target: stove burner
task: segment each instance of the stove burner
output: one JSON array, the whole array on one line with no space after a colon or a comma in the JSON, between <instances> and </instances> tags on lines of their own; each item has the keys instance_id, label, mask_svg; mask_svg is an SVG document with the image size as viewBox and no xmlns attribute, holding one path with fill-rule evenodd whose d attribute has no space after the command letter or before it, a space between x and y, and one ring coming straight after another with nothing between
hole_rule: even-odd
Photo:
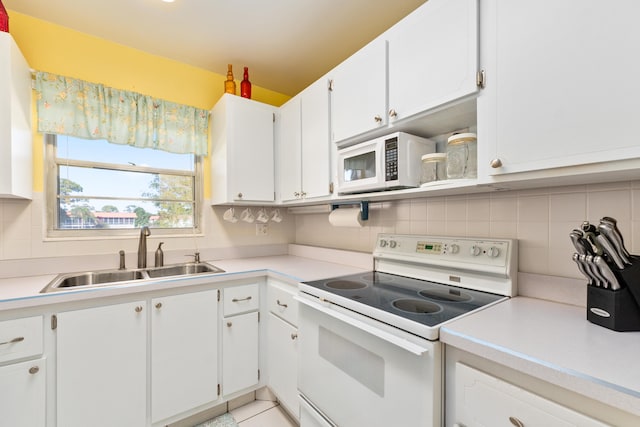
<instances>
[{"instance_id":1,"label":"stove burner","mask_svg":"<svg viewBox=\"0 0 640 427\"><path fill-rule=\"evenodd\" d=\"M415 299L410 299L398 299L392 302L392 305L399 310L411 313L422 314L428 314L435 313L441 311L441 307L437 304L426 301Z\"/></svg>"},{"instance_id":2,"label":"stove burner","mask_svg":"<svg viewBox=\"0 0 640 427\"><path fill-rule=\"evenodd\" d=\"M365 288L367 286L365 283L356 281L348 280L332 280L327 282L326 282L325 286L332 289L347 290L353 290Z\"/></svg>"},{"instance_id":3,"label":"stove burner","mask_svg":"<svg viewBox=\"0 0 640 427\"><path fill-rule=\"evenodd\" d=\"M457 289L427 289L419 291L419 294L424 297L430 299L439 301L456 302L464 302L469 301L473 298L469 295L464 293Z\"/></svg>"}]
</instances>

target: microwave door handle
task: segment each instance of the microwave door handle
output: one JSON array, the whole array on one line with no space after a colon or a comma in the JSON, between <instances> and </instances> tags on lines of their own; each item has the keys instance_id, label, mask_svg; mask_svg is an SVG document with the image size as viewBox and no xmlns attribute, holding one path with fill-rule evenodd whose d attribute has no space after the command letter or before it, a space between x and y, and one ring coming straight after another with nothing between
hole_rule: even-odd
<instances>
[{"instance_id":1,"label":"microwave door handle","mask_svg":"<svg viewBox=\"0 0 640 427\"><path fill-rule=\"evenodd\" d=\"M428 349L396 336L381 329L375 327L349 316L332 309L328 306L324 306L320 304L295 295L294 299L303 304L309 307L345 323L368 333L415 355L420 356L428 352Z\"/></svg>"}]
</instances>

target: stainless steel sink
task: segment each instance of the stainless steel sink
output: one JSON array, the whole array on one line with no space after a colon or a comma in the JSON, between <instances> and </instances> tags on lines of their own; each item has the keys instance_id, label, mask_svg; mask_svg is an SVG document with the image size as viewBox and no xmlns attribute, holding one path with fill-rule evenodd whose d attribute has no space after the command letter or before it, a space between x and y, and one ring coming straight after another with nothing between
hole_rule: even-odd
<instances>
[{"instance_id":1,"label":"stainless steel sink","mask_svg":"<svg viewBox=\"0 0 640 427\"><path fill-rule=\"evenodd\" d=\"M59 275L44 288L39 292L44 293L73 289L81 289L97 287L101 287L124 283L157 279L168 277L189 276L203 274L212 274L224 272L222 269L207 263L185 263L145 269L123 270L106 270L91 272L84 272L63 274Z\"/></svg>"},{"instance_id":2,"label":"stainless steel sink","mask_svg":"<svg viewBox=\"0 0 640 427\"><path fill-rule=\"evenodd\" d=\"M151 268L147 269L146 271L150 278L157 278L171 276L191 275L205 273L214 273L225 272L222 269L206 263L186 263L184 264L180 264L161 267Z\"/></svg>"}]
</instances>

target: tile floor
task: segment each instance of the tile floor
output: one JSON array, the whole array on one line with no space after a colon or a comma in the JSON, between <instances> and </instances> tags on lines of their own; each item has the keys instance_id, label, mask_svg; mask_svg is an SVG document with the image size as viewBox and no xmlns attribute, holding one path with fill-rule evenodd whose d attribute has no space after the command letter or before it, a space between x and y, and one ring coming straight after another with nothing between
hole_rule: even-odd
<instances>
[{"instance_id":1,"label":"tile floor","mask_svg":"<svg viewBox=\"0 0 640 427\"><path fill-rule=\"evenodd\" d=\"M276 402L263 400L256 400L232 410L230 412L240 427L297 427L297 425Z\"/></svg>"}]
</instances>

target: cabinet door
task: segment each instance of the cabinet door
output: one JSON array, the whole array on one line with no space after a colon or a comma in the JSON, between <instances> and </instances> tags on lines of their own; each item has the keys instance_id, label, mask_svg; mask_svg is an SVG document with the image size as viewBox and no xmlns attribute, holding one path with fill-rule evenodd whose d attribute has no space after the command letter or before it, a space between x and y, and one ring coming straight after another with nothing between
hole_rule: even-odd
<instances>
[{"instance_id":1,"label":"cabinet door","mask_svg":"<svg viewBox=\"0 0 640 427\"><path fill-rule=\"evenodd\" d=\"M277 396L282 404L293 414L299 418L299 408L297 386L297 359L298 355L297 346L297 328L284 321L270 312L268 323L268 361L269 385L272 390Z\"/></svg>"},{"instance_id":2,"label":"cabinet door","mask_svg":"<svg viewBox=\"0 0 640 427\"><path fill-rule=\"evenodd\" d=\"M229 156L228 160L229 187L231 198L236 201L252 201L271 202L275 201L274 150L274 120L275 108L271 106L239 97L230 97L229 107L233 110L229 117L228 150Z\"/></svg>"},{"instance_id":3,"label":"cabinet door","mask_svg":"<svg viewBox=\"0 0 640 427\"><path fill-rule=\"evenodd\" d=\"M217 400L218 368L217 357L218 341L217 343L218 313L217 290L200 292L152 299L151 309L151 406L152 424L156 422Z\"/></svg>"},{"instance_id":4,"label":"cabinet door","mask_svg":"<svg viewBox=\"0 0 640 427\"><path fill-rule=\"evenodd\" d=\"M636 18L640 13L640 2L629 0L617 1L614 7L604 7L600 1L586 0L573 4L548 0L533 2L523 0L511 1L482 1L482 66L487 72L486 87L478 101L478 142L489 146L484 162L488 174L496 175L634 158L640 157L636 123L640 104L640 56L630 53L637 50L640 31ZM502 166L488 167L492 159L499 159Z\"/></svg>"},{"instance_id":5,"label":"cabinet door","mask_svg":"<svg viewBox=\"0 0 640 427\"><path fill-rule=\"evenodd\" d=\"M476 74L478 70L478 19L477 0L430 0L394 26L385 34L389 43L389 108L391 121L404 119L421 112L429 110L476 93L478 89L476 83Z\"/></svg>"},{"instance_id":6,"label":"cabinet door","mask_svg":"<svg viewBox=\"0 0 640 427\"><path fill-rule=\"evenodd\" d=\"M302 196L306 199L330 195L330 170L330 138L329 131L330 127L328 79L321 78L304 90L301 94L302 160Z\"/></svg>"},{"instance_id":7,"label":"cabinet door","mask_svg":"<svg viewBox=\"0 0 640 427\"><path fill-rule=\"evenodd\" d=\"M287 201L299 199L301 191L301 108L300 96L296 96L280 107L279 114L279 119L278 170L280 189L280 193L282 201Z\"/></svg>"},{"instance_id":8,"label":"cabinet door","mask_svg":"<svg viewBox=\"0 0 640 427\"><path fill-rule=\"evenodd\" d=\"M45 425L45 397L46 359L39 359L0 367L0 413L0 425L22 427L40 427Z\"/></svg>"},{"instance_id":9,"label":"cabinet door","mask_svg":"<svg viewBox=\"0 0 640 427\"><path fill-rule=\"evenodd\" d=\"M386 106L387 108L386 85L387 44L385 39L377 38L336 67L330 74L332 81L331 106L332 141L337 142L357 136L367 131L386 126L387 121Z\"/></svg>"},{"instance_id":10,"label":"cabinet door","mask_svg":"<svg viewBox=\"0 0 640 427\"><path fill-rule=\"evenodd\" d=\"M479 426L508 426L512 425L558 427L605 427L605 424L590 418L494 377L457 362L456 367L456 407L458 412L454 417L454 422L468 427Z\"/></svg>"},{"instance_id":11,"label":"cabinet door","mask_svg":"<svg viewBox=\"0 0 640 427\"><path fill-rule=\"evenodd\" d=\"M222 327L222 352L223 356L222 367L222 391L225 396L258 384L258 364L259 358L258 352L259 328L257 311L246 314L225 318Z\"/></svg>"},{"instance_id":12,"label":"cabinet door","mask_svg":"<svg viewBox=\"0 0 640 427\"><path fill-rule=\"evenodd\" d=\"M57 395L57 425L67 427L83 427L146 426L146 303L141 301L95 308L64 312L57 315Z\"/></svg>"}]
</instances>

